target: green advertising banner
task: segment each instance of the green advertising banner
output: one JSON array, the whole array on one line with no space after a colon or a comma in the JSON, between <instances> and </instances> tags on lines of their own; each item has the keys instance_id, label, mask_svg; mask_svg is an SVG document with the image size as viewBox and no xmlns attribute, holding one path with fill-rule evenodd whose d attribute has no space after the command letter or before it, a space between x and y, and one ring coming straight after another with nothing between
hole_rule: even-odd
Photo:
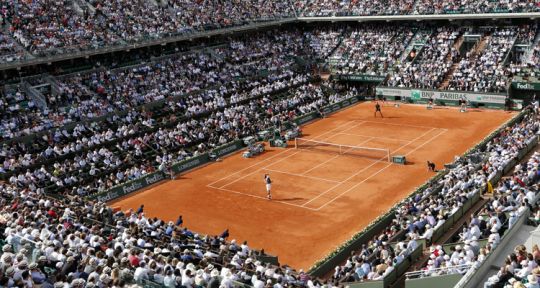
<instances>
[{"instance_id":1,"label":"green advertising banner","mask_svg":"<svg viewBox=\"0 0 540 288\"><path fill-rule=\"evenodd\" d=\"M216 148L212 150L212 153L219 157L226 155L242 148L243 148L243 141L241 140L237 140L230 143Z\"/></svg>"},{"instance_id":2,"label":"green advertising banner","mask_svg":"<svg viewBox=\"0 0 540 288\"><path fill-rule=\"evenodd\" d=\"M97 200L101 202L107 202L131 193L143 188L149 186L158 182L165 179L165 174L160 171L158 171L147 175L141 178L127 182L121 185L116 186L104 192L93 195L87 197L92 200Z\"/></svg>"},{"instance_id":3,"label":"green advertising banner","mask_svg":"<svg viewBox=\"0 0 540 288\"><path fill-rule=\"evenodd\" d=\"M377 75L369 75L362 74L358 75L336 75L339 80L347 81L364 82L373 82L378 83L384 81L385 77L387 76Z\"/></svg>"},{"instance_id":4,"label":"green advertising banner","mask_svg":"<svg viewBox=\"0 0 540 288\"><path fill-rule=\"evenodd\" d=\"M209 157L207 153L202 154L173 164L172 169L175 174L178 174L196 167L207 163L210 161Z\"/></svg>"},{"instance_id":5,"label":"green advertising banner","mask_svg":"<svg viewBox=\"0 0 540 288\"><path fill-rule=\"evenodd\" d=\"M294 122L298 125L302 125L315 119L319 117L318 116L317 112L312 112L296 118L295 117Z\"/></svg>"},{"instance_id":6,"label":"green advertising banner","mask_svg":"<svg viewBox=\"0 0 540 288\"><path fill-rule=\"evenodd\" d=\"M528 83L530 82L512 82L512 88L516 89L517 90L539 91L540 91L540 83L538 82Z\"/></svg>"}]
</instances>

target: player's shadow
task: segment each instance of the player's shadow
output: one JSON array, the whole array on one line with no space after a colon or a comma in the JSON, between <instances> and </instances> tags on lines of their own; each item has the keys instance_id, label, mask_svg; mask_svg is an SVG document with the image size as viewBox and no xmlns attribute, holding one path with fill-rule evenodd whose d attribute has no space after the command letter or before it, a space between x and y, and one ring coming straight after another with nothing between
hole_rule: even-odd
<instances>
[{"instance_id":1,"label":"player's shadow","mask_svg":"<svg viewBox=\"0 0 540 288\"><path fill-rule=\"evenodd\" d=\"M296 197L294 198L272 198L272 200L280 201L285 202L292 201L305 200L307 199L303 198Z\"/></svg>"},{"instance_id":2,"label":"player's shadow","mask_svg":"<svg viewBox=\"0 0 540 288\"><path fill-rule=\"evenodd\" d=\"M402 117L392 116L384 116L384 119L398 119Z\"/></svg>"}]
</instances>

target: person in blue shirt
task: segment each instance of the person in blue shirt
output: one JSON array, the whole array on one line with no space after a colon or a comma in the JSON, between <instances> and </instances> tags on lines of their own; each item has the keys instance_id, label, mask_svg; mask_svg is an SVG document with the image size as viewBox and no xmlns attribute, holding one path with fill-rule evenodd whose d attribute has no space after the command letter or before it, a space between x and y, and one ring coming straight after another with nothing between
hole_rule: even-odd
<instances>
[{"instance_id":1,"label":"person in blue shirt","mask_svg":"<svg viewBox=\"0 0 540 288\"><path fill-rule=\"evenodd\" d=\"M174 231L173 226L174 225L168 225L166 229L165 233L167 236L171 236L173 231Z\"/></svg>"},{"instance_id":2,"label":"person in blue shirt","mask_svg":"<svg viewBox=\"0 0 540 288\"><path fill-rule=\"evenodd\" d=\"M40 271L37 264L35 263L31 263L29 266L30 274L35 284L39 285L43 284L46 280L47 278L45 274Z\"/></svg>"},{"instance_id":3,"label":"person in blue shirt","mask_svg":"<svg viewBox=\"0 0 540 288\"><path fill-rule=\"evenodd\" d=\"M225 239L227 239L229 236L229 229L226 229L220 236L220 238Z\"/></svg>"},{"instance_id":4,"label":"person in blue shirt","mask_svg":"<svg viewBox=\"0 0 540 288\"><path fill-rule=\"evenodd\" d=\"M183 224L183 220L182 215L179 215L177 220L176 222L176 226L181 226Z\"/></svg>"},{"instance_id":5,"label":"person in blue shirt","mask_svg":"<svg viewBox=\"0 0 540 288\"><path fill-rule=\"evenodd\" d=\"M136 212L137 215L143 213L144 211L144 205L141 205Z\"/></svg>"}]
</instances>

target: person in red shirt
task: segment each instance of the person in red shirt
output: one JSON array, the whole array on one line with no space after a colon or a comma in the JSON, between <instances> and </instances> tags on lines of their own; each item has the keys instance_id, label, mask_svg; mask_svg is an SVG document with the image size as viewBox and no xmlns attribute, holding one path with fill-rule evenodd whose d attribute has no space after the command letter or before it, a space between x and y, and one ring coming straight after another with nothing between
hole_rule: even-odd
<instances>
[{"instance_id":1,"label":"person in red shirt","mask_svg":"<svg viewBox=\"0 0 540 288\"><path fill-rule=\"evenodd\" d=\"M140 263L140 261L137 255L135 250L131 250L130 253L130 255L128 257L130 263L132 267L138 267Z\"/></svg>"},{"instance_id":2,"label":"person in red shirt","mask_svg":"<svg viewBox=\"0 0 540 288\"><path fill-rule=\"evenodd\" d=\"M47 213L50 217L55 218L59 217L58 216L56 212L51 208Z\"/></svg>"}]
</instances>

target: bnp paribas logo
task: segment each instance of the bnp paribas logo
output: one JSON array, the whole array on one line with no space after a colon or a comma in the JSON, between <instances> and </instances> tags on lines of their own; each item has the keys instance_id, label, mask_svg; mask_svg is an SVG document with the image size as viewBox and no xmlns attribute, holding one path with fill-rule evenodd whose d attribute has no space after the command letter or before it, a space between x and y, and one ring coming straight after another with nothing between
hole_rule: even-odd
<instances>
[{"instance_id":1,"label":"bnp paribas logo","mask_svg":"<svg viewBox=\"0 0 540 288\"><path fill-rule=\"evenodd\" d=\"M411 90L411 98L414 99L418 100L421 99L421 91L419 90Z\"/></svg>"}]
</instances>

